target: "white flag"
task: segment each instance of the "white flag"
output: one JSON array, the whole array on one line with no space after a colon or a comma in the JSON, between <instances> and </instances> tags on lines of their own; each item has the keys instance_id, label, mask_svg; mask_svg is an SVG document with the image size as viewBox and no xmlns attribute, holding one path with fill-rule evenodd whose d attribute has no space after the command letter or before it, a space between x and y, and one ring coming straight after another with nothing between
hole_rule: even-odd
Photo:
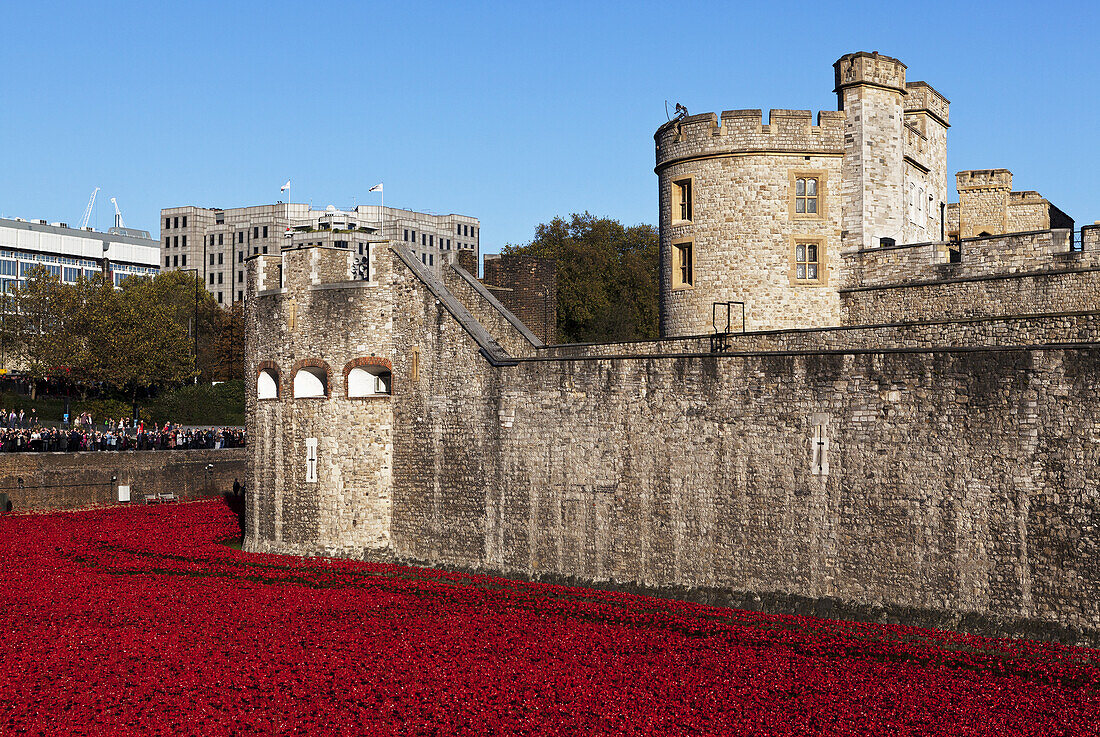
<instances>
[{"instance_id":1,"label":"white flag","mask_svg":"<svg viewBox=\"0 0 1100 737\"><path fill-rule=\"evenodd\" d=\"M368 190L370 192L383 192L383 183L379 183L373 187Z\"/></svg>"},{"instance_id":2,"label":"white flag","mask_svg":"<svg viewBox=\"0 0 1100 737\"><path fill-rule=\"evenodd\" d=\"M291 181L288 178L287 182L280 188L280 192L289 190L291 186Z\"/></svg>"}]
</instances>

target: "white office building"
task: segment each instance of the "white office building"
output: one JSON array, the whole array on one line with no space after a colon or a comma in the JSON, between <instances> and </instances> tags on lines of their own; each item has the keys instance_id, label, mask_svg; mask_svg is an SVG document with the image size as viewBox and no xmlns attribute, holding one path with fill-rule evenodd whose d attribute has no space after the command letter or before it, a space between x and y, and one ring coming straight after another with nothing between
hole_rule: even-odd
<instances>
[{"instance_id":1,"label":"white office building","mask_svg":"<svg viewBox=\"0 0 1100 737\"><path fill-rule=\"evenodd\" d=\"M148 232L134 229L114 227L104 233L88 228L71 228L65 223L16 218L0 220L0 291L7 293L13 285L24 280L34 266L39 265L57 276L65 283L76 283L80 276L99 276L106 265L116 286L124 279L133 276L153 276L158 273L159 257L159 243L151 238Z\"/></svg>"}]
</instances>

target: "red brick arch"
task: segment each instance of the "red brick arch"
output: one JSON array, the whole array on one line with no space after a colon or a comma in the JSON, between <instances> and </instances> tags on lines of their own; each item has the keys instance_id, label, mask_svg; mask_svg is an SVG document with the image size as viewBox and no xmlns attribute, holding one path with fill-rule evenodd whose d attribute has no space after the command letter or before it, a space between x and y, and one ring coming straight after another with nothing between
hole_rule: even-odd
<instances>
[{"instance_id":1,"label":"red brick arch","mask_svg":"<svg viewBox=\"0 0 1100 737\"><path fill-rule=\"evenodd\" d=\"M346 364L343 369L344 389L344 397L348 398L348 378L351 370L358 367L373 366L383 367L392 373L392 364L390 360L382 357L373 356L354 358ZM388 396L386 395L375 395L378 396Z\"/></svg>"},{"instance_id":2,"label":"red brick arch","mask_svg":"<svg viewBox=\"0 0 1100 737\"><path fill-rule=\"evenodd\" d=\"M324 360L317 358L304 358L294 363L288 376L289 385L285 388L287 395L293 397L293 381L294 377L299 370L307 367L320 368L325 371L325 396L330 398L331 394L332 371L330 367Z\"/></svg>"}]
</instances>

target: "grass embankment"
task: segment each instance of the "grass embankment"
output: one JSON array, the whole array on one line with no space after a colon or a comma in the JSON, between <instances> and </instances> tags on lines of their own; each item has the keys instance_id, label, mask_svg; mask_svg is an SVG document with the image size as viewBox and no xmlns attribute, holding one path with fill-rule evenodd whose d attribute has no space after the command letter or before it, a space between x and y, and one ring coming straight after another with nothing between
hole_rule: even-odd
<instances>
[{"instance_id":1,"label":"grass embankment","mask_svg":"<svg viewBox=\"0 0 1100 737\"><path fill-rule=\"evenodd\" d=\"M137 400L139 417L147 422L163 423L167 421L188 425L225 425L238 426L244 424L244 381L236 380L212 386L208 384L189 385L166 391L155 397ZM4 391L0 396L0 408L29 411L36 408L40 421L57 422L61 420L65 404L65 397L41 396L33 400L28 396ZM73 396L70 405L71 419L88 411L99 424L106 418L130 417L133 413L130 402L121 398L102 398L82 400Z\"/></svg>"}]
</instances>

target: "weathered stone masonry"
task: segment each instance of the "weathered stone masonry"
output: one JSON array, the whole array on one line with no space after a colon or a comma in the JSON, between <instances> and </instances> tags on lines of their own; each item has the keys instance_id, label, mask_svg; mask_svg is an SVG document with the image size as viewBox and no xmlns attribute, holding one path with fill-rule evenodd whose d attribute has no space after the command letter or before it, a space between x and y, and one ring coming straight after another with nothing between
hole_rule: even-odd
<instances>
[{"instance_id":1,"label":"weathered stone masonry","mask_svg":"<svg viewBox=\"0 0 1100 737\"><path fill-rule=\"evenodd\" d=\"M855 54L835 65L843 109L812 119L803 111L773 111L766 126L757 110L689 117L661 127L657 134L661 219L661 340L601 345L548 345L502 303L525 304L524 289L480 283L470 269L448 263L436 274L400 245L370 244L371 282L353 281L351 254L338 248L302 248L249 260L246 304L249 454L246 544L250 550L402 561L515 576L626 587L785 610L802 601L816 611L1050 637L1100 646L1100 263L1100 227L1083 229L1079 243L1046 202L999 192L981 227L996 229L1047 218L1031 231L942 241L953 213L916 206L944 190L947 100L922 82L906 82L903 63L875 54ZM791 187L802 173L813 172L826 195L842 193L844 208L825 202L813 218L792 217ZM823 278L810 287L791 279L792 245L803 238L823 244ZM709 328L711 303L744 299L748 323L718 336ZM699 272L692 288L672 284L672 247L693 241ZM387 371L386 390L353 397L347 371ZM695 192L693 218L676 220L672 194L687 181ZM963 223L978 223L984 192L963 189ZM534 309L527 318L546 328L548 313Z\"/></svg>"},{"instance_id":2,"label":"weathered stone masonry","mask_svg":"<svg viewBox=\"0 0 1100 737\"><path fill-rule=\"evenodd\" d=\"M1023 345L1004 334L999 346L980 343L1000 331L995 320L968 345L938 347L934 339L965 341L967 323L914 324L894 329L933 336L932 348L867 348L877 329L840 331L852 342L788 352L775 343L760 353L707 354L697 349L635 358L627 343L617 356L570 355L533 345L515 357L487 337L473 311L495 309L466 294L471 310L398 248L375 255L385 276L374 286L297 284L251 299L250 329L261 315L267 328L249 331L249 364L269 359L288 370L305 350L341 367L358 351L392 352L393 394L361 405L343 397L339 381L327 399L250 400L253 506L249 510L250 549L416 561L513 575L782 594L933 611L966 612L1088 629L1100 626L1097 465L1100 461L1096 313L1039 319ZM322 438L319 483L304 483L304 440L312 432ZM279 331L291 301L313 321L297 338ZM1067 348L1023 348L1059 330L1089 339ZM323 259L347 257L321 248ZM307 258L305 250L281 258Z\"/></svg>"}]
</instances>

